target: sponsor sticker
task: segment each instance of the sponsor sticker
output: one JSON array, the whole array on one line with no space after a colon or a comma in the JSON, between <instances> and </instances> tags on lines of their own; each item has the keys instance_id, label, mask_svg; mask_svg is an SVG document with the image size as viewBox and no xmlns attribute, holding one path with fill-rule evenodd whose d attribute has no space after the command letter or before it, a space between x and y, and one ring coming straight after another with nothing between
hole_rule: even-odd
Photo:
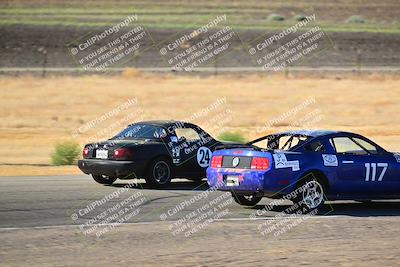
<instances>
[{"instance_id":1,"label":"sponsor sticker","mask_svg":"<svg viewBox=\"0 0 400 267\"><path fill-rule=\"evenodd\" d=\"M394 153L394 156L397 162L400 163L400 153Z\"/></svg>"},{"instance_id":2,"label":"sponsor sticker","mask_svg":"<svg viewBox=\"0 0 400 267\"><path fill-rule=\"evenodd\" d=\"M197 152L197 161L199 166L205 168L209 166L210 161L212 152L211 151L209 148L202 146L204 147L200 147Z\"/></svg>"},{"instance_id":3,"label":"sponsor sticker","mask_svg":"<svg viewBox=\"0 0 400 267\"><path fill-rule=\"evenodd\" d=\"M176 164L180 163L180 149L176 147L172 148L172 151L173 163Z\"/></svg>"},{"instance_id":4,"label":"sponsor sticker","mask_svg":"<svg viewBox=\"0 0 400 267\"><path fill-rule=\"evenodd\" d=\"M297 160L292 161L288 161L285 154L281 153L280 153L273 154L273 155L275 163L275 167L276 169L285 168L292 168L292 171L299 171L300 169L299 165L299 161Z\"/></svg>"},{"instance_id":5,"label":"sponsor sticker","mask_svg":"<svg viewBox=\"0 0 400 267\"><path fill-rule=\"evenodd\" d=\"M324 162L324 166L338 166L338 160L336 156L337 155L326 154L322 154L323 162Z\"/></svg>"}]
</instances>

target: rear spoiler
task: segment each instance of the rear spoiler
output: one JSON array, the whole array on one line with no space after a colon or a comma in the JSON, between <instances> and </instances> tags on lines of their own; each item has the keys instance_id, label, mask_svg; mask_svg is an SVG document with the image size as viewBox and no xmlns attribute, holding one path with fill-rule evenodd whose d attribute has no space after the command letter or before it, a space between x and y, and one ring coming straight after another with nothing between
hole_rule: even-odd
<instances>
[{"instance_id":1,"label":"rear spoiler","mask_svg":"<svg viewBox=\"0 0 400 267\"><path fill-rule=\"evenodd\" d=\"M244 144L226 144L220 145L215 147L215 152L216 150L229 149L235 149L246 148L250 148L257 151L261 151L265 150L261 148L250 144L248 143Z\"/></svg>"},{"instance_id":2,"label":"rear spoiler","mask_svg":"<svg viewBox=\"0 0 400 267\"><path fill-rule=\"evenodd\" d=\"M246 143L246 145L252 146L252 144L256 143L265 139L266 137L267 136L262 136L264 137L261 137Z\"/></svg>"}]
</instances>

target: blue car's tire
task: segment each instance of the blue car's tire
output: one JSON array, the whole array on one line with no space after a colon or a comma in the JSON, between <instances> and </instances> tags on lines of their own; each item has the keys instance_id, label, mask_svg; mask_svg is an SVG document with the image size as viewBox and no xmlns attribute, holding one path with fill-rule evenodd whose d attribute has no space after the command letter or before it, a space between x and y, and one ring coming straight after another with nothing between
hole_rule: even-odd
<instances>
[{"instance_id":1,"label":"blue car's tire","mask_svg":"<svg viewBox=\"0 0 400 267\"><path fill-rule=\"evenodd\" d=\"M262 198L261 196L251 195L245 195L237 194L234 192L232 192L232 197L233 197L235 202L241 205L246 206L255 206Z\"/></svg>"},{"instance_id":2,"label":"blue car's tire","mask_svg":"<svg viewBox=\"0 0 400 267\"><path fill-rule=\"evenodd\" d=\"M298 210L304 213L308 213L315 210L316 212L323 207L325 200L326 187L324 183L320 179L314 178L305 179L298 185L297 190L297 194L293 201L298 206Z\"/></svg>"},{"instance_id":3,"label":"blue car's tire","mask_svg":"<svg viewBox=\"0 0 400 267\"><path fill-rule=\"evenodd\" d=\"M113 184L117 179L116 177L112 177L100 175L92 175L93 179L98 183L102 184L109 185Z\"/></svg>"}]
</instances>

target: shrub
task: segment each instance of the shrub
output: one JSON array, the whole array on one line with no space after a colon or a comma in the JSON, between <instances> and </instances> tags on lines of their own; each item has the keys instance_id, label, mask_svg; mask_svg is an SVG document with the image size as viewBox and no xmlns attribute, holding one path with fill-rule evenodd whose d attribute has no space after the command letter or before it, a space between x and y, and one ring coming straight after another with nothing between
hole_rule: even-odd
<instances>
[{"instance_id":1,"label":"shrub","mask_svg":"<svg viewBox=\"0 0 400 267\"><path fill-rule=\"evenodd\" d=\"M294 19L297 21L303 21L307 19L307 17L305 15L299 14L295 16L294 15Z\"/></svg>"},{"instance_id":2,"label":"shrub","mask_svg":"<svg viewBox=\"0 0 400 267\"><path fill-rule=\"evenodd\" d=\"M362 17L362 16L357 15L353 15L349 17L348 18L346 21L348 23L365 23L365 21Z\"/></svg>"},{"instance_id":3,"label":"shrub","mask_svg":"<svg viewBox=\"0 0 400 267\"><path fill-rule=\"evenodd\" d=\"M55 150L51 156L51 158L53 165L72 165L74 162L78 157L80 152L80 148L79 144L73 141L68 141L56 144L55 149Z\"/></svg>"},{"instance_id":4,"label":"shrub","mask_svg":"<svg viewBox=\"0 0 400 267\"><path fill-rule=\"evenodd\" d=\"M272 13L274 14L270 14L267 19L270 21L281 21L285 20L284 16L281 16L283 15Z\"/></svg>"},{"instance_id":5,"label":"shrub","mask_svg":"<svg viewBox=\"0 0 400 267\"><path fill-rule=\"evenodd\" d=\"M219 140L224 141L230 141L240 143L245 143L246 141L246 140L242 135L241 133L237 132L222 132L218 137Z\"/></svg>"}]
</instances>

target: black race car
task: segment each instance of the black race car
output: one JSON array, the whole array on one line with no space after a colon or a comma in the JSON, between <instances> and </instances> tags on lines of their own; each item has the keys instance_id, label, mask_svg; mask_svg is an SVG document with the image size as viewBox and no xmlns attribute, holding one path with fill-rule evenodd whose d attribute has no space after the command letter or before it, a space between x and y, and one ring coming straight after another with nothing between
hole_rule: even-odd
<instances>
[{"instance_id":1,"label":"black race car","mask_svg":"<svg viewBox=\"0 0 400 267\"><path fill-rule=\"evenodd\" d=\"M115 136L107 141L85 145L83 152L83 159L78 161L78 167L86 174L91 174L96 182L103 184L111 184L117 179L123 179L144 178L148 184L156 188L163 187L169 184L172 178L186 178L190 180L201 181L202 178L206 177L205 171L209 164L212 152L217 146L227 144L216 140L198 126L190 123L179 121L147 121L132 124Z\"/></svg>"}]
</instances>

